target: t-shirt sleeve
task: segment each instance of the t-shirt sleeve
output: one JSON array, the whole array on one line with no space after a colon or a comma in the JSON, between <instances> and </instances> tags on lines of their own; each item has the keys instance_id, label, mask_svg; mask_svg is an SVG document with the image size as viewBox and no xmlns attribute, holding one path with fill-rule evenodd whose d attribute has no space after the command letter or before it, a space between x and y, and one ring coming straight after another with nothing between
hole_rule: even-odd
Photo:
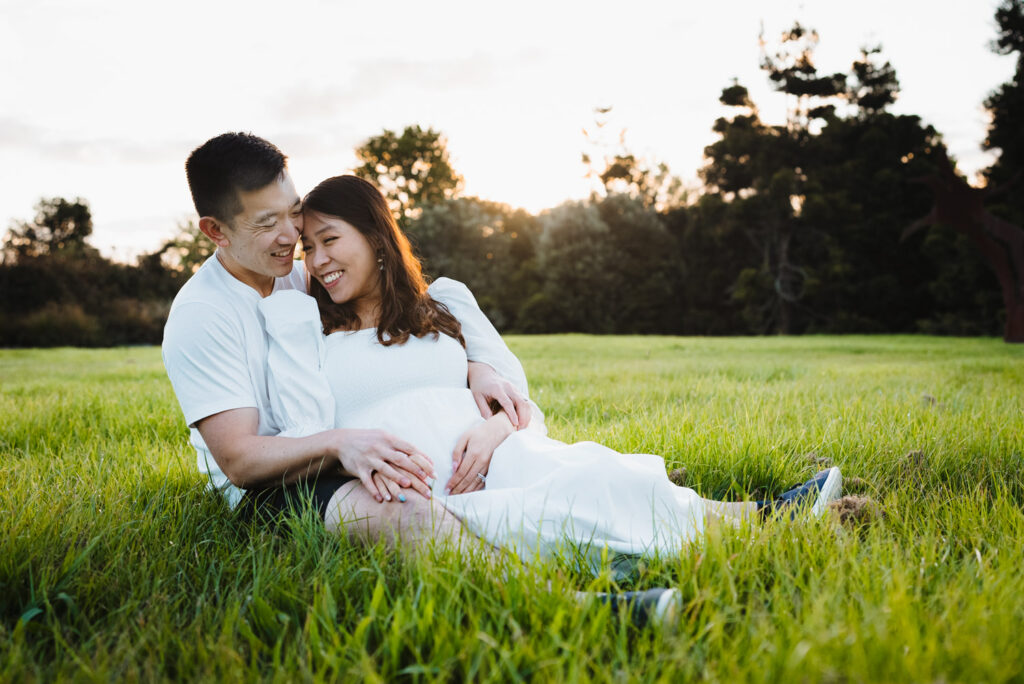
<instances>
[{"instance_id":1,"label":"t-shirt sleeve","mask_svg":"<svg viewBox=\"0 0 1024 684\"><path fill-rule=\"evenodd\" d=\"M259 301L258 308L263 317L268 338L268 348L266 364L269 404L274 423L280 430L280 436L302 437L333 428L335 418L335 401L326 376L322 369L326 351L319 312L314 299L298 291L280 291Z\"/></svg>"},{"instance_id":2,"label":"t-shirt sleeve","mask_svg":"<svg viewBox=\"0 0 1024 684\"><path fill-rule=\"evenodd\" d=\"M174 308L166 324L162 349L164 364L187 422L190 427L203 418L230 409L258 407L256 397L247 363L243 332L238 323L213 306L199 302L193 302Z\"/></svg>"},{"instance_id":3,"label":"t-shirt sleeve","mask_svg":"<svg viewBox=\"0 0 1024 684\"><path fill-rule=\"evenodd\" d=\"M447 278L439 278L428 287L429 294L437 301L444 304L460 322L469 360L488 364L502 377L511 382L527 397L532 410L532 416L527 429L542 434L547 434L544 414L540 408L528 395L527 380L521 362L509 349L500 335L480 308L471 292L463 283Z\"/></svg>"},{"instance_id":4,"label":"t-shirt sleeve","mask_svg":"<svg viewBox=\"0 0 1024 684\"><path fill-rule=\"evenodd\" d=\"M466 350L469 360L485 363L493 367L499 375L513 383L524 395L528 393L526 376L518 359L509 349L500 335L480 308L471 292L463 283L447 278L439 278L430 285L428 291L432 298L445 305L454 316L459 320L466 343Z\"/></svg>"}]
</instances>

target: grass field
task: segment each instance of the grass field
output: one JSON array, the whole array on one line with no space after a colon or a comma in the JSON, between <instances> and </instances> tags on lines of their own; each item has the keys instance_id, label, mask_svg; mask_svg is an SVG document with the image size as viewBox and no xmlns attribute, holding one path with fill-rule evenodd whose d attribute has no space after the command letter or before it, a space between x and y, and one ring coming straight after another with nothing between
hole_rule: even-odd
<instances>
[{"instance_id":1,"label":"grass field","mask_svg":"<svg viewBox=\"0 0 1024 684\"><path fill-rule=\"evenodd\" d=\"M593 439L622 451L663 454L669 469L685 467L686 484L707 497L732 499L780 491L830 461L839 466L864 506L843 522L835 511L824 521L781 522L711 538L679 557L654 559L618 581L608 567L596 577L577 573L569 559L523 571L512 558L502 570L437 549L413 557L351 546L328 535L311 518L297 518L282 531L238 523L202 485L179 410L155 348L0 352L0 681L252 679L288 681L364 678L369 680L826 681L1024 681L1024 347L988 340L913 337L703 338L550 336L512 338L554 436L567 441ZM570 591L666 585L680 587L686 601L678 630L635 630L596 604L576 604Z\"/></svg>"}]
</instances>

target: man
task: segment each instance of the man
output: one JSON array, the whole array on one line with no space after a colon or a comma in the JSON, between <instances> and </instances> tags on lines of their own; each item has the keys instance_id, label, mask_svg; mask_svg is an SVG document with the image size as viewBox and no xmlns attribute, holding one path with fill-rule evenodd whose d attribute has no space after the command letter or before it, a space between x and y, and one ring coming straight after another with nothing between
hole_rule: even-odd
<instances>
[{"instance_id":1,"label":"man","mask_svg":"<svg viewBox=\"0 0 1024 684\"><path fill-rule=\"evenodd\" d=\"M233 506L277 512L303 496L311 496L330 530L338 530L355 520L346 530L372 542L383 534L400 535L409 543L422 535L460 534L458 521L431 500L427 481L433 469L429 459L413 446L378 430L331 430L300 438L281 437L270 413L266 371L267 343L258 304L262 298L280 289L306 290L306 272L293 255L302 225L301 202L288 173L285 156L273 144L250 134L229 133L213 138L192 152L185 166L201 230L218 248L175 297L165 329L162 357L191 431L191 441L197 452L199 469ZM529 406L521 393L491 367L521 368L479 309L454 302L445 302L463 325L470 362L469 384L486 416L488 401L498 402L517 425L529 421ZM374 480L375 473L421 493L400 505L388 502L390 494Z\"/></svg>"}]
</instances>

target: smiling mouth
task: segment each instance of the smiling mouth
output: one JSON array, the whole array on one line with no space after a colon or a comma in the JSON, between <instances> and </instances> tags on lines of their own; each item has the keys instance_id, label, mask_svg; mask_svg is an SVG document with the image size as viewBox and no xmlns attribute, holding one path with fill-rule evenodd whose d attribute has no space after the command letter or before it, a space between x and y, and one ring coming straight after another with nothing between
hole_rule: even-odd
<instances>
[{"instance_id":1,"label":"smiling mouth","mask_svg":"<svg viewBox=\"0 0 1024 684\"><path fill-rule=\"evenodd\" d=\"M281 250L277 252L271 252L271 256L277 258L291 258L294 254L294 245L290 248Z\"/></svg>"},{"instance_id":2,"label":"smiling mouth","mask_svg":"<svg viewBox=\"0 0 1024 684\"><path fill-rule=\"evenodd\" d=\"M329 288L344 274L344 270L338 270L325 275L321 278L323 283L325 287Z\"/></svg>"}]
</instances>

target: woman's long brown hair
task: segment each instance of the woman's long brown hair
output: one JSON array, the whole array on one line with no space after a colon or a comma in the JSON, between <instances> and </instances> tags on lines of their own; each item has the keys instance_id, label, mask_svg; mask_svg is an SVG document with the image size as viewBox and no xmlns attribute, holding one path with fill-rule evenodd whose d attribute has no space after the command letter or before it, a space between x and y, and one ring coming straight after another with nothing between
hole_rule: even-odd
<instances>
[{"instance_id":1,"label":"woman's long brown hair","mask_svg":"<svg viewBox=\"0 0 1024 684\"><path fill-rule=\"evenodd\" d=\"M303 210L316 212L340 219L359 230L382 261L380 276L381 300L377 337L382 345L403 344L412 336L420 338L428 334L445 334L465 345L460 323L445 306L429 297L420 261L414 255L408 239L398 226L383 196L371 183L352 175L331 177L318 185L303 199ZM310 277L310 294L316 299L325 333L350 328L359 322L352 304L333 302L326 290L315 278Z\"/></svg>"}]
</instances>

